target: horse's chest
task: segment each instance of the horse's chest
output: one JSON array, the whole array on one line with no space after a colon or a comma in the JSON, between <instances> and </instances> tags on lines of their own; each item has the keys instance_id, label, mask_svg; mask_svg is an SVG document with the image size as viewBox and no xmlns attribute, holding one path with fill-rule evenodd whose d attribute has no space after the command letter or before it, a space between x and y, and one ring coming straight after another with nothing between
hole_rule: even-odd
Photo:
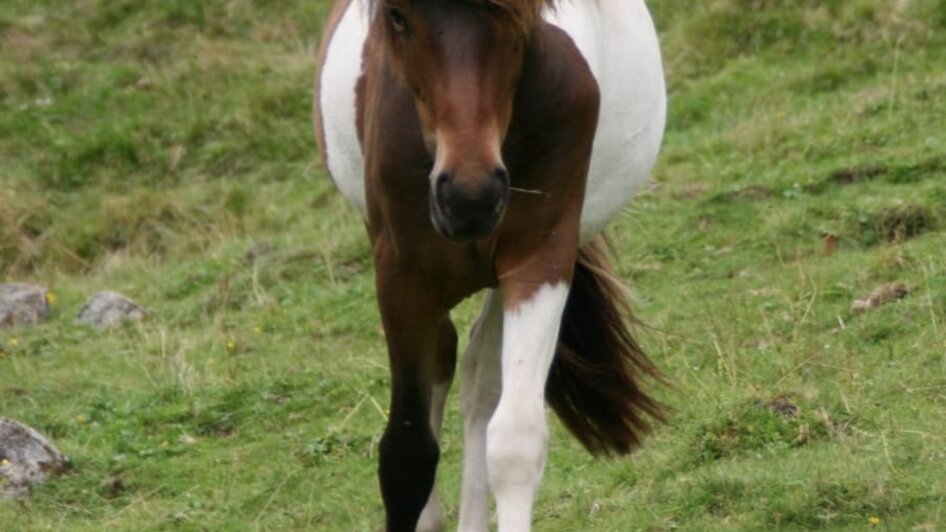
<instances>
[{"instance_id":1,"label":"horse's chest","mask_svg":"<svg viewBox=\"0 0 946 532\"><path fill-rule=\"evenodd\" d=\"M596 2L563 2L545 14L546 21L560 28L567 33L588 64L599 85L601 105L582 213L581 235L584 242L599 232L630 200L646 182L655 161L663 131L666 105L664 81L656 35L646 7L641 1L600 0ZM338 24L329 46L321 76L320 105L323 121L327 166L333 180L347 200L366 216L364 161L356 130L356 86L361 73L362 48L368 33L368 10L361 0L353 0Z\"/></svg>"}]
</instances>

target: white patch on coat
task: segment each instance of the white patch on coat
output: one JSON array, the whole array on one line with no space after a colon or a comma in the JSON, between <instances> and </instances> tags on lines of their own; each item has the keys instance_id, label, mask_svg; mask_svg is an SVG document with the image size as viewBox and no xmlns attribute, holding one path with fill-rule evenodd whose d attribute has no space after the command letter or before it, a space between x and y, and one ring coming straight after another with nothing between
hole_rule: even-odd
<instances>
[{"instance_id":1,"label":"white patch on coat","mask_svg":"<svg viewBox=\"0 0 946 532\"><path fill-rule=\"evenodd\" d=\"M352 0L339 22L329 44L320 79L320 108L323 125L328 172L344 197L365 217L367 217L364 178L364 160L357 134L356 121L356 84L362 73L362 48L368 33L369 16L368 7L363 0Z\"/></svg>"},{"instance_id":2,"label":"white patch on coat","mask_svg":"<svg viewBox=\"0 0 946 532\"><path fill-rule=\"evenodd\" d=\"M599 85L601 104L581 219L581 241L585 243L602 230L646 183L655 162L664 131L666 108L666 92L657 34L646 6L642 0L560 0L553 9L545 10L544 19L566 32L584 57Z\"/></svg>"}]
</instances>

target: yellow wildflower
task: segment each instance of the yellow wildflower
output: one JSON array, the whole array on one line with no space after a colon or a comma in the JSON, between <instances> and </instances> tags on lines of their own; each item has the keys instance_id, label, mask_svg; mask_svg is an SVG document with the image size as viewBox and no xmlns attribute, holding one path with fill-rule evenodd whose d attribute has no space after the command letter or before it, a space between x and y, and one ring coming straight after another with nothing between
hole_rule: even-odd
<instances>
[{"instance_id":1,"label":"yellow wildflower","mask_svg":"<svg viewBox=\"0 0 946 532\"><path fill-rule=\"evenodd\" d=\"M227 349L232 351L233 350L235 349L236 345L234 341L232 340L228 340L226 344Z\"/></svg>"},{"instance_id":2,"label":"yellow wildflower","mask_svg":"<svg viewBox=\"0 0 946 532\"><path fill-rule=\"evenodd\" d=\"M881 519L877 516L870 516L868 520L869 524L873 526L877 526L881 523Z\"/></svg>"},{"instance_id":3,"label":"yellow wildflower","mask_svg":"<svg viewBox=\"0 0 946 532\"><path fill-rule=\"evenodd\" d=\"M55 293L49 290L46 294L45 298L48 305L52 305L56 302L57 297Z\"/></svg>"},{"instance_id":4,"label":"yellow wildflower","mask_svg":"<svg viewBox=\"0 0 946 532\"><path fill-rule=\"evenodd\" d=\"M80 424L82 424L86 422L86 419L84 415L80 414L75 417L76 421Z\"/></svg>"},{"instance_id":5,"label":"yellow wildflower","mask_svg":"<svg viewBox=\"0 0 946 532\"><path fill-rule=\"evenodd\" d=\"M16 338L11 338L9 342L11 346L13 346L15 347L19 345L19 340Z\"/></svg>"},{"instance_id":6,"label":"yellow wildflower","mask_svg":"<svg viewBox=\"0 0 946 532\"><path fill-rule=\"evenodd\" d=\"M257 334L261 334L262 332L262 328L258 326L256 326L253 328L253 332Z\"/></svg>"}]
</instances>

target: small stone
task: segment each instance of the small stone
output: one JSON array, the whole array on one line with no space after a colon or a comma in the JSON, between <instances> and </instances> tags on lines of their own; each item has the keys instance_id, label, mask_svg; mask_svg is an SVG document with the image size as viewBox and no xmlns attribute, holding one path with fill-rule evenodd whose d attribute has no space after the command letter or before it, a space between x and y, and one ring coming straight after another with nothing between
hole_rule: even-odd
<instances>
[{"instance_id":1,"label":"small stone","mask_svg":"<svg viewBox=\"0 0 946 532\"><path fill-rule=\"evenodd\" d=\"M37 431L15 420L0 417L0 497L9 499L27 493L31 486L44 482L49 474L59 474L69 467L68 459Z\"/></svg>"},{"instance_id":2,"label":"small stone","mask_svg":"<svg viewBox=\"0 0 946 532\"><path fill-rule=\"evenodd\" d=\"M147 316L147 311L131 299L121 294L109 291L102 291L89 298L77 315L75 320L77 324L88 325L100 328L114 327L128 321L139 322Z\"/></svg>"},{"instance_id":3,"label":"small stone","mask_svg":"<svg viewBox=\"0 0 946 532\"><path fill-rule=\"evenodd\" d=\"M23 283L0 284L0 328L24 325L34 325L44 322L48 318L49 308L47 297L47 291L44 287Z\"/></svg>"}]
</instances>

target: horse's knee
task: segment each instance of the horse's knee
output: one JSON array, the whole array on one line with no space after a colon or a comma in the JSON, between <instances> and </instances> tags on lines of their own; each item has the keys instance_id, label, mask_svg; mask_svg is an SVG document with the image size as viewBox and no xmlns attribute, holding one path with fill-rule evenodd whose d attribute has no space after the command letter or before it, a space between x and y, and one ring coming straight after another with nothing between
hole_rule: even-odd
<instances>
[{"instance_id":1,"label":"horse's knee","mask_svg":"<svg viewBox=\"0 0 946 532\"><path fill-rule=\"evenodd\" d=\"M487 468L491 485L498 498L506 488L523 488L534 489L541 480L544 468L548 441L548 429L542 402L535 405L514 405L506 409L501 401L499 407L487 427Z\"/></svg>"},{"instance_id":2,"label":"horse's knee","mask_svg":"<svg viewBox=\"0 0 946 532\"><path fill-rule=\"evenodd\" d=\"M430 492L430 485L433 481L439 456L439 449L426 423L417 422L416 426L399 423L389 426L379 444L380 466L380 475L383 489L388 485L399 488L405 486L416 484L424 487L423 492L416 494L422 506Z\"/></svg>"},{"instance_id":3,"label":"horse's knee","mask_svg":"<svg viewBox=\"0 0 946 532\"><path fill-rule=\"evenodd\" d=\"M439 449L428 424L424 422L411 422L403 420L391 421L379 445L380 464L379 473L382 494L387 516L387 529L391 531L398 530L413 531L433 488L437 463L439 459Z\"/></svg>"}]
</instances>

